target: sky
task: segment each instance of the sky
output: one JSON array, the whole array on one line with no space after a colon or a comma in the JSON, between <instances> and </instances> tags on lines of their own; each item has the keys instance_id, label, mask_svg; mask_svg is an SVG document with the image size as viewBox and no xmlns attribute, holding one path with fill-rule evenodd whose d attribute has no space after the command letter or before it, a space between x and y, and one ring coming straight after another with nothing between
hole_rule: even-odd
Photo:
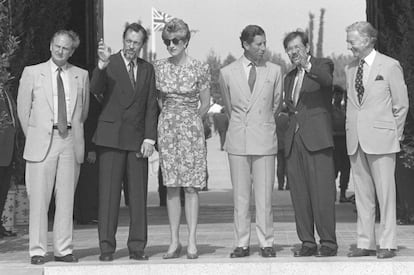
<instances>
[{"instance_id":1,"label":"sky","mask_svg":"<svg viewBox=\"0 0 414 275\"><path fill-rule=\"evenodd\" d=\"M151 11L152 7L176 17L183 19L191 29L198 31L192 36L188 49L188 54L196 58L204 61L212 49L223 61L229 53L236 57L241 56L242 52L239 37L242 30L246 25L253 24L260 25L266 33L267 47L271 52L280 53L282 57L287 58L282 44L284 36L289 32L298 28L306 29L308 25L310 12L315 15L314 24L314 44L318 37L320 9L325 7L323 55L327 56L333 54L350 54L346 47L346 35L345 28L354 22L366 20L366 0L360 0L226 0L104 0L104 42L111 47L114 52L122 48L122 33L126 22L132 23L140 20L145 28L151 28ZM168 53L161 39L161 32L155 32L157 59L167 57ZM151 49L151 37L148 41Z\"/></svg>"}]
</instances>

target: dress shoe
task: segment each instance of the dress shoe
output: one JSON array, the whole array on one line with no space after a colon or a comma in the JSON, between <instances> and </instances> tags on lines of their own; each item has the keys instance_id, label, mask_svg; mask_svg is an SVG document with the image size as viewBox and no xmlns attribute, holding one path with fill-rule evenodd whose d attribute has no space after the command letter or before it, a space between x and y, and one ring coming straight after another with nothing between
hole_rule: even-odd
<instances>
[{"instance_id":1,"label":"dress shoe","mask_svg":"<svg viewBox=\"0 0 414 275\"><path fill-rule=\"evenodd\" d=\"M337 254L337 248L331 248L327 246L322 245L315 255L317 257L327 257L336 256Z\"/></svg>"},{"instance_id":2,"label":"dress shoe","mask_svg":"<svg viewBox=\"0 0 414 275\"><path fill-rule=\"evenodd\" d=\"M301 249L294 252L294 257L306 257L315 255L317 253L317 249L316 245L315 247L302 246Z\"/></svg>"},{"instance_id":3,"label":"dress shoe","mask_svg":"<svg viewBox=\"0 0 414 275\"><path fill-rule=\"evenodd\" d=\"M377 258L379 259L383 259L392 258L396 255L394 251L395 250L389 249L379 249L377 252Z\"/></svg>"},{"instance_id":4,"label":"dress shoe","mask_svg":"<svg viewBox=\"0 0 414 275\"><path fill-rule=\"evenodd\" d=\"M276 253L274 249L272 248L274 247L262 247L264 248L260 248L260 255L265 258L272 257L276 257Z\"/></svg>"},{"instance_id":5,"label":"dress shoe","mask_svg":"<svg viewBox=\"0 0 414 275\"><path fill-rule=\"evenodd\" d=\"M150 258L142 251L137 251L135 252L131 252L129 255L129 259L131 259L141 261L147 260Z\"/></svg>"},{"instance_id":6,"label":"dress shoe","mask_svg":"<svg viewBox=\"0 0 414 275\"><path fill-rule=\"evenodd\" d=\"M111 253L103 253L99 256L99 260L105 262L113 261L113 254Z\"/></svg>"},{"instance_id":7,"label":"dress shoe","mask_svg":"<svg viewBox=\"0 0 414 275\"><path fill-rule=\"evenodd\" d=\"M6 230L1 233L4 237L16 237L17 235L17 233L10 231Z\"/></svg>"},{"instance_id":8,"label":"dress shoe","mask_svg":"<svg viewBox=\"0 0 414 275\"><path fill-rule=\"evenodd\" d=\"M230 258L236 258L245 257L250 255L249 251L249 247L244 248L242 247L236 247L230 255Z\"/></svg>"},{"instance_id":9,"label":"dress shoe","mask_svg":"<svg viewBox=\"0 0 414 275\"><path fill-rule=\"evenodd\" d=\"M32 256L31 259L31 264L36 265L41 265L45 263L45 260L44 256Z\"/></svg>"},{"instance_id":10,"label":"dress shoe","mask_svg":"<svg viewBox=\"0 0 414 275\"><path fill-rule=\"evenodd\" d=\"M358 248L356 250L352 251L347 254L348 257L359 257L370 256L375 255L375 251L373 250L371 250Z\"/></svg>"},{"instance_id":11,"label":"dress shoe","mask_svg":"<svg viewBox=\"0 0 414 275\"><path fill-rule=\"evenodd\" d=\"M69 255L61 256L56 256L54 257L55 261L60 262L64 262L69 263L78 262L78 259L72 254L67 254Z\"/></svg>"},{"instance_id":12,"label":"dress shoe","mask_svg":"<svg viewBox=\"0 0 414 275\"><path fill-rule=\"evenodd\" d=\"M177 258L181 255L180 254L182 248L181 244L178 244L177 248L173 251L174 252L168 253L168 252L161 257L164 259L172 259Z\"/></svg>"},{"instance_id":13,"label":"dress shoe","mask_svg":"<svg viewBox=\"0 0 414 275\"><path fill-rule=\"evenodd\" d=\"M187 259L197 259L199 257L197 253L198 252L194 253L191 253L187 251Z\"/></svg>"}]
</instances>

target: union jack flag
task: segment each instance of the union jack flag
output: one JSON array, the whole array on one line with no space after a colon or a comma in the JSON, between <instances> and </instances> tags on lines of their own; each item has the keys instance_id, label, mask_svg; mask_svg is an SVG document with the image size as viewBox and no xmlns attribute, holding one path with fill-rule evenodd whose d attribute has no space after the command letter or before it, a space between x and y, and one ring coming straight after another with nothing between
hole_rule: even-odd
<instances>
[{"instance_id":1,"label":"union jack flag","mask_svg":"<svg viewBox=\"0 0 414 275\"><path fill-rule=\"evenodd\" d=\"M166 23L172 19L174 17L164 12L158 10L154 8L152 8L152 20L153 20L152 24L153 32L160 31L162 31Z\"/></svg>"}]
</instances>

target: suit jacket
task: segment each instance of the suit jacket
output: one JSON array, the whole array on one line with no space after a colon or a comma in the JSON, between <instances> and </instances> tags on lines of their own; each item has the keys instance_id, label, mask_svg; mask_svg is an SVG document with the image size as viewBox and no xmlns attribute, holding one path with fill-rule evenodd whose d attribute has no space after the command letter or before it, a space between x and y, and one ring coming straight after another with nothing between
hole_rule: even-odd
<instances>
[{"instance_id":1,"label":"suit jacket","mask_svg":"<svg viewBox=\"0 0 414 275\"><path fill-rule=\"evenodd\" d=\"M120 52L111 56L109 65L104 69L95 68L91 82L91 92L97 94L103 94L103 105L101 114L99 117L94 139L96 145L131 151L138 151L144 139L156 140L157 116L157 107L154 69L152 65L142 59L138 58L137 63L138 63L135 90L130 81L126 67Z\"/></svg>"},{"instance_id":2,"label":"suit jacket","mask_svg":"<svg viewBox=\"0 0 414 275\"><path fill-rule=\"evenodd\" d=\"M13 154L15 146L16 138L16 131L18 127L18 122L15 103L13 99L7 90L3 90L3 99L0 94L0 166L9 166L12 161ZM6 121L6 114L8 118ZM14 118L14 124L12 123Z\"/></svg>"},{"instance_id":3,"label":"suit jacket","mask_svg":"<svg viewBox=\"0 0 414 275\"><path fill-rule=\"evenodd\" d=\"M97 127L98 118L101 112L102 107L101 106L100 99L95 95L91 94L90 96L90 100L88 116L84 124L84 128L85 148L85 153L87 153L91 151L96 151L96 146L93 142L92 140Z\"/></svg>"},{"instance_id":4,"label":"suit jacket","mask_svg":"<svg viewBox=\"0 0 414 275\"><path fill-rule=\"evenodd\" d=\"M222 95L229 118L229 126L226 138L225 147L226 151L231 154L242 155L271 155L277 153L277 145L276 126L274 117L280 103L282 87L282 79L281 70L278 65L268 62L264 62L256 67L257 75L255 85L251 93L243 67L241 58L221 69L219 81Z\"/></svg>"},{"instance_id":5,"label":"suit jacket","mask_svg":"<svg viewBox=\"0 0 414 275\"><path fill-rule=\"evenodd\" d=\"M54 110L52 85L51 60L47 62L25 67L20 82L18 91L17 104L18 115L26 140L23 157L27 160L36 162L43 161L47 155L52 139L52 135L54 119ZM70 89L70 101L72 114L70 114L72 131L74 139L74 149L76 161L82 164L84 157L84 135L83 124L87 117L89 104L89 83L88 72L71 64L67 64L67 71L69 75Z\"/></svg>"},{"instance_id":6,"label":"suit jacket","mask_svg":"<svg viewBox=\"0 0 414 275\"><path fill-rule=\"evenodd\" d=\"M356 152L359 143L364 152L370 154L383 154L394 153L400 151L399 141L403 133L405 119L408 111L408 102L407 87L404 80L402 69L398 61L377 52L369 74L367 82L364 86L364 93L361 104L359 104L355 87L355 82L356 72L358 65L358 60L353 61L345 68L347 88L348 93L346 119L346 133L348 154L352 155Z\"/></svg>"},{"instance_id":7,"label":"suit jacket","mask_svg":"<svg viewBox=\"0 0 414 275\"><path fill-rule=\"evenodd\" d=\"M297 67L287 74L284 81L285 95L284 101L289 115L289 125L285 137L285 154L289 157L295 132L300 136L307 150L312 152L331 147L333 147L333 143L331 119L331 104L332 92L333 70L333 64L331 60L324 58L317 58L311 57L310 61L312 65L310 71L305 73L296 107L292 101L292 93L295 77L297 73Z\"/></svg>"}]
</instances>

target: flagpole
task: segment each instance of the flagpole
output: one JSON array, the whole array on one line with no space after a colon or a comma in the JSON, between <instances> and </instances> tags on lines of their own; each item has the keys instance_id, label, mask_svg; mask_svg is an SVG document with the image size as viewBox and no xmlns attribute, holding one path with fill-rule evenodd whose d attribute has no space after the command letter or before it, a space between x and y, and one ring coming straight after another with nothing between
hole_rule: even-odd
<instances>
[{"instance_id":1,"label":"flagpole","mask_svg":"<svg viewBox=\"0 0 414 275\"><path fill-rule=\"evenodd\" d=\"M151 26L152 30L151 35L152 46L151 49L151 60L155 57L156 45L154 26L154 9L152 6L151 15Z\"/></svg>"}]
</instances>

